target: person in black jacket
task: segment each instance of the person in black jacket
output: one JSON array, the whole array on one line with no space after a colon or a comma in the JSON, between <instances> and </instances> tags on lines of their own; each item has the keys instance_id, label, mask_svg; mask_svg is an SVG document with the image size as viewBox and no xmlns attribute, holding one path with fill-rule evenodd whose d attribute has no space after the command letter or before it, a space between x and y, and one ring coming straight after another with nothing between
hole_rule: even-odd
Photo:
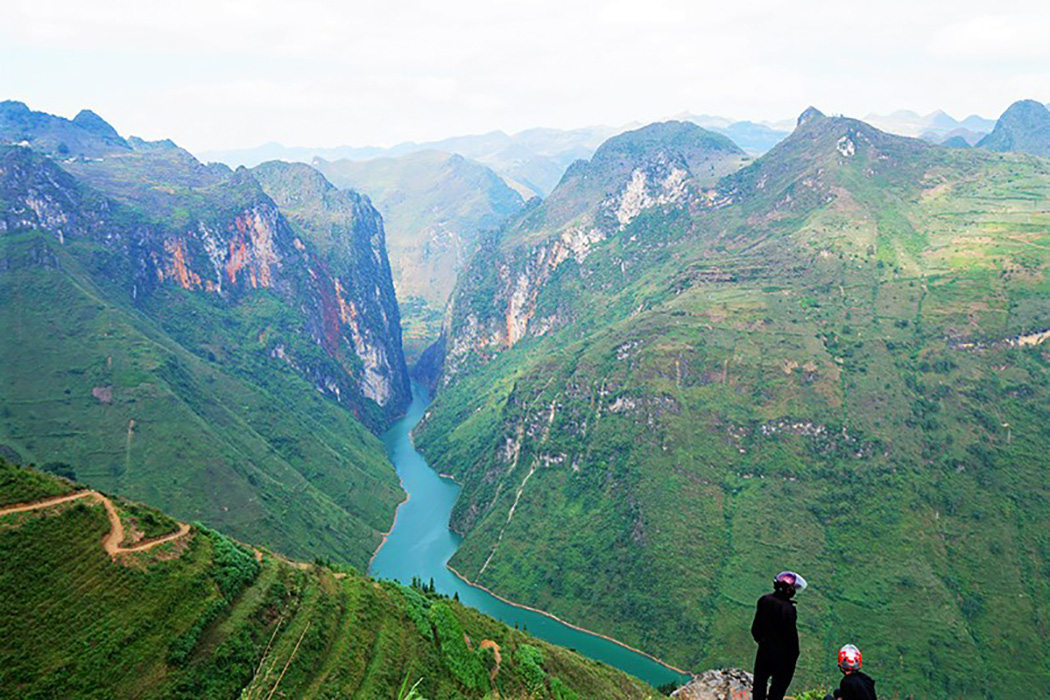
<instances>
[{"instance_id":1,"label":"person in black jacket","mask_svg":"<svg viewBox=\"0 0 1050 700\"><path fill-rule=\"evenodd\" d=\"M799 654L799 642L796 624L797 616L793 596L807 585L804 579L795 572L785 571L774 577L774 592L763 596L758 600L755 617L751 629L752 636L758 645L754 669L753 700L783 700L792 679ZM772 677L772 682L767 690L767 684Z\"/></svg>"},{"instance_id":2,"label":"person in black jacket","mask_svg":"<svg viewBox=\"0 0 1050 700\"><path fill-rule=\"evenodd\" d=\"M860 670L862 663L862 656L860 650L852 644L847 644L840 649L838 655L838 665L843 674L839 688L832 694L825 696L825 700L877 700L875 689L875 681Z\"/></svg>"}]
</instances>

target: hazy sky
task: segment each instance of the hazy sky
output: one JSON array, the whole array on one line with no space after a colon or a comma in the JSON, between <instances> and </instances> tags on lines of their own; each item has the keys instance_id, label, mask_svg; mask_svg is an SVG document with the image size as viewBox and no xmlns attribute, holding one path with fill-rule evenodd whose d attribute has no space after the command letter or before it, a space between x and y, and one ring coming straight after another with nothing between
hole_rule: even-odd
<instances>
[{"instance_id":1,"label":"hazy sky","mask_svg":"<svg viewBox=\"0 0 1050 700\"><path fill-rule=\"evenodd\" d=\"M570 127L654 120L684 111L755 120L792 118L808 105L857 117L907 108L925 113L941 107L959 119L973 112L993 118L1014 100L1027 96L1050 102L1050 2L887 0L862 2L643 0L607 2L584 0L346 0L342 2L257 0L5 0L0 32L0 98L22 100L34 108L70 117L83 107L94 109L123 133L152 139L169 137L192 150L244 147L275 140L288 145L382 145L500 129L511 132L534 126Z\"/></svg>"}]
</instances>

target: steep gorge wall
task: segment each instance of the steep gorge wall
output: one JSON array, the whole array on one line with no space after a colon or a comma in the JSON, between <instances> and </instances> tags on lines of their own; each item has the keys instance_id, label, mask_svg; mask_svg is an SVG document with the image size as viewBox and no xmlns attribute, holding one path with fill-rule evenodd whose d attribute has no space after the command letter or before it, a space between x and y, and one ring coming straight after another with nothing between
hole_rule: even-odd
<instances>
[{"instance_id":1,"label":"steep gorge wall","mask_svg":"<svg viewBox=\"0 0 1050 700\"><path fill-rule=\"evenodd\" d=\"M262 351L309 379L316 388L352 410L356 416L376 431L399 414L409 399L407 371L400 351L399 320L383 246L382 225L378 213L364 202L357 202L356 217L348 221L340 255L323 255L312 241L296 235L277 205L246 170L231 173L189 200L181 220L156 221L139 211L138 202L120 203L86 186L51 162L25 148L4 146L0 188L5 193L2 226L8 231L36 228L52 233L60 244L78 242L101 247L89 256L92 267L109 283L124 290L132 302L163 319L172 311L166 300L174 288L210 298L201 305L225 313L251 312L259 294L276 296L284 308L277 327L262 338ZM100 164L78 164L78 172ZM109 183L108 179L94 178L94 182Z\"/></svg>"}]
</instances>

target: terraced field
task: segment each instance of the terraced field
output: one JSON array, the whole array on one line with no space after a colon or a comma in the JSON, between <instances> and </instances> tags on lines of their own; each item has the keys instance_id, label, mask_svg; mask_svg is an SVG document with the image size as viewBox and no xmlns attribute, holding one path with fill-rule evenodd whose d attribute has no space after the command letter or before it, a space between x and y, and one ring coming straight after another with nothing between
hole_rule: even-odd
<instances>
[{"instance_id":1,"label":"terraced field","mask_svg":"<svg viewBox=\"0 0 1050 700\"><path fill-rule=\"evenodd\" d=\"M647 698L655 693L634 678L533 638L424 589L373 581L349 569L291 562L263 550L252 550L202 526L122 547L111 557L102 542L115 540L114 515L124 529L145 537L144 520L164 521L166 516L145 507L86 492L76 496L70 483L0 461L0 587L0 696L36 698L105 696L110 697L242 698L319 697L394 698L406 683L428 698L479 698L495 693L504 698ZM20 508L14 503L56 497L69 499Z\"/></svg>"}]
</instances>

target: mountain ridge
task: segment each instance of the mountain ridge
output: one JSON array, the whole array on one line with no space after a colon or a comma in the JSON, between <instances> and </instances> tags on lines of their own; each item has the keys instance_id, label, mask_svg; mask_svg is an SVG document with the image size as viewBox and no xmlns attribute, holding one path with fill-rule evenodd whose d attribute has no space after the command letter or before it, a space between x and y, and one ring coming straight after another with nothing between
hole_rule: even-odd
<instances>
[{"instance_id":1,"label":"mountain ridge","mask_svg":"<svg viewBox=\"0 0 1050 700\"><path fill-rule=\"evenodd\" d=\"M583 245L572 216L546 219L540 204L483 247L457 287L446 331L444 370L434 402L416 437L431 464L463 485L451 526L465 537L451 564L471 580L512 598L571 618L587 615L588 625L692 667L746 666L754 649L743 625L771 572L793 567L820 584L799 601L804 627L800 682L814 681L842 629L882 660L891 692L979 697L989 689L1022 695L1041 683L986 640L1006 638L1044 649L1045 638L1021 621L1047 618L1042 584L1024 573L1045 565L1035 541L1047 504L1039 423L1048 403L1045 346L1020 347L997 341L1047 328L1044 286L1050 261L1037 248L1042 222L1049 222L1050 161L941 147L883 132L861 121L809 113L792 135L755 161L638 214ZM999 570L994 593L971 575L975 567ZM700 571L712 587L700 595L687 585ZM580 201L597 218L603 199ZM981 351L957 349L981 338ZM990 515L1017 507L1017 518ZM594 588L595 578L617 585Z\"/></svg>"}]
</instances>

